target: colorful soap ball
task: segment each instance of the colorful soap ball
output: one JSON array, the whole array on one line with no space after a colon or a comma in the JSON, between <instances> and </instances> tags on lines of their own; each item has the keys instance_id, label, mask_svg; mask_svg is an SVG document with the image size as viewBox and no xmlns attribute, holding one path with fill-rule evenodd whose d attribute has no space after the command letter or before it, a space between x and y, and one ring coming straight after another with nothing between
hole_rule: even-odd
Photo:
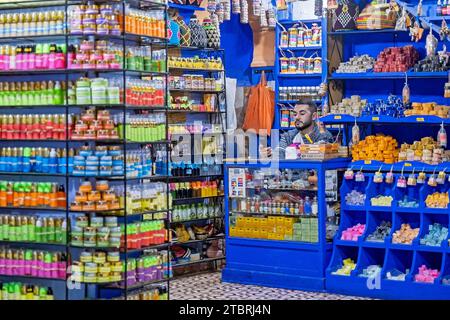
<instances>
[{"instance_id":1,"label":"colorful soap ball","mask_svg":"<svg viewBox=\"0 0 450 320\"><path fill-rule=\"evenodd\" d=\"M366 195L358 191L354 190L353 190L345 196L346 204L349 205L356 206L360 206L364 205L365 199L366 199Z\"/></svg>"},{"instance_id":2,"label":"colorful soap ball","mask_svg":"<svg viewBox=\"0 0 450 320\"><path fill-rule=\"evenodd\" d=\"M399 270L394 268L394 269L388 271L386 274L387 279L397 281L405 281L406 275L408 272L409 274L409 269L406 269L404 273Z\"/></svg>"},{"instance_id":3,"label":"colorful soap ball","mask_svg":"<svg viewBox=\"0 0 450 320\"><path fill-rule=\"evenodd\" d=\"M356 268L356 264L355 263L351 258L348 258L342 261L342 267L338 269L334 272L332 272L332 274L339 275L344 275L349 276L351 272L352 271Z\"/></svg>"},{"instance_id":4,"label":"colorful soap ball","mask_svg":"<svg viewBox=\"0 0 450 320\"><path fill-rule=\"evenodd\" d=\"M384 238L390 234L392 225L390 221L386 222L387 221L382 221L382 222L376 229L373 233L368 236L366 240L369 241L380 242L384 241Z\"/></svg>"},{"instance_id":5,"label":"colorful soap ball","mask_svg":"<svg viewBox=\"0 0 450 320\"><path fill-rule=\"evenodd\" d=\"M429 225L428 230L429 231L421 240L420 238L420 243L421 245L434 246L440 246L442 242L443 241L447 239L448 233L448 228L447 228L442 225L438 223L433 223L435 224Z\"/></svg>"},{"instance_id":6,"label":"colorful soap ball","mask_svg":"<svg viewBox=\"0 0 450 320\"><path fill-rule=\"evenodd\" d=\"M373 278L377 276L377 275L381 273L381 269L382 269L380 265L370 265L362 271L363 272L358 275L361 277Z\"/></svg>"},{"instance_id":7,"label":"colorful soap ball","mask_svg":"<svg viewBox=\"0 0 450 320\"><path fill-rule=\"evenodd\" d=\"M435 192L435 193L428 195L425 201L427 207L432 208L447 208L449 203L449 197L448 192L443 193Z\"/></svg>"},{"instance_id":8,"label":"colorful soap ball","mask_svg":"<svg viewBox=\"0 0 450 320\"><path fill-rule=\"evenodd\" d=\"M396 231L393 235L393 239L392 243L397 244L412 244L412 241L418 236L420 229L418 228L412 229L410 225L408 224L402 224L400 229Z\"/></svg>"},{"instance_id":9,"label":"colorful soap ball","mask_svg":"<svg viewBox=\"0 0 450 320\"><path fill-rule=\"evenodd\" d=\"M374 206L382 206L389 207L392 205L393 197L391 196L376 196L378 197L371 198L371 205Z\"/></svg>"},{"instance_id":10,"label":"colorful soap ball","mask_svg":"<svg viewBox=\"0 0 450 320\"><path fill-rule=\"evenodd\" d=\"M353 226L342 232L341 240L356 241L357 241L359 236L361 236L364 232L365 228L365 224L360 224L358 223L357 225Z\"/></svg>"},{"instance_id":11,"label":"colorful soap ball","mask_svg":"<svg viewBox=\"0 0 450 320\"><path fill-rule=\"evenodd\" d=\"M436 269L427 268L425 265L423 265L419 267L418 272L419 273L414 276L416 282L429 283L433 283L435 278L439 277L440 272Z\"/></svg>"}]
</instances>

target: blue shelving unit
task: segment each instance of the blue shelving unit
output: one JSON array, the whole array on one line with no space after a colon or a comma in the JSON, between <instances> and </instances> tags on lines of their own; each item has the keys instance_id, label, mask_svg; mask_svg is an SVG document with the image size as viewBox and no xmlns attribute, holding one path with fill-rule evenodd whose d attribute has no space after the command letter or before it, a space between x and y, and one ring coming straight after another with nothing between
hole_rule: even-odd
<instances>
[{"instance_id":1,"label":"blue shelving unit","mask_svg":"<svg viewBox=\"0 0 450 320\"><path fill-rule=\"evenodd\" d=\"M348 165L348 159L339 158L327 161L292 161L286 160L276 164L278 169L303 169L316 170L318 178L317 196L318 200L318 243L312 243L293 241L284 241L235 237L230 237L230 204L225 200L225 220L227 261L226 266L222 273L222 281L227 282L260 285L281 288L320 291L325 291L325 269L329 262L332 246L331 242L326 242L326 228L327 208L325 198L325 171L330 170L342 169ZM247 168L251 169L270 168L275 164L269 163L239 163L227 162L225 166L225 199L229 199L230 192L228 184L229 178L229 171L235 168Z\"/></svg>"},{"instance_id":2,"label":"blue shelving unit","mask_svg":"<svg viewBox=\"0 0 450 320\"><path fill-rule=\"evenodd\" d=\"M373 174L365 173L365 182L357 182L353 180L344 180L340 191L342 200L352 190L357 190L366 194L365 206L353 206L343 203L341 209L341 224L334 240L334 246L332 258L326 272L327 291L347 294L369 296L379 298L406 299L450 299L450 286L442 284L442 278L450 273L449 266L450 261L448 239L442 242L440 246L429 246L421 245L420 241L428 232L429 225L439 223L446 227L449 227L450 209L441 209L427 208L424 201L428 195L436 191L445 192L450 188L450 182L432 188L426 184L420 184L399 189L397 182L401 174L398 172L394 174L394 183L373 183ZM412 228L420 228L419 235L409 244L392 244L393 234L405 223L410 224ZM431 268L440 270L440 274L433 284L415 282L414 277L422 263ZM392 223L391 233L381 242L373 242L367 241L367 236L371 234L382 221L387 221ZM342 231L358 223L366 224L365 232L355 241L348 241L340 240ZM392 207L378 207L370 205L370 199L380 194L393 196ZM332 274L342 266L342 260L350 258L356 263L356 267L349 276ZM363 269L376 263L382 267L378 278L370 279L359 277ZM419 208L407 208L399 207L398 203L405 195L419 202ZM406 274L405 281L388 280L386 274L394 268ZM381 169L386 172L386 168Z\"/></svg>"},{"instance_id":3,"label":"blue shelving unit","mask_svg":"<svg viewBox=\"0 0 450 320\"><path fill-rule=\"evenodd\" d=\"M294 25L302 23L310 27L314 22L322 27L322 45L320 46L303 47L295 48L279 48L280 42L280 34L282 29L278 24L275 31L276 33L276 42L274 76L275 80L275 112L273 129L286 130L292 129L292 127L281 127L281 112L284 110L289 110L292 108L288 105L295 105L296 101L285 101L279 99L279 87L298 86L319 86L321 83L326 82L328 72L327 53L327 17L320 17L322 18L295 21L297 20L280 20L279 22L284 28L288 29ZM316 53L322 58L322 73L318 74L281 74L280 69L280 59L282 56L281 52L284 52L286 56L290 55L289 51L293 53L296 57L307 56ZM322 102L326 101L326 97Z\"/></svg>"}]
</instances>

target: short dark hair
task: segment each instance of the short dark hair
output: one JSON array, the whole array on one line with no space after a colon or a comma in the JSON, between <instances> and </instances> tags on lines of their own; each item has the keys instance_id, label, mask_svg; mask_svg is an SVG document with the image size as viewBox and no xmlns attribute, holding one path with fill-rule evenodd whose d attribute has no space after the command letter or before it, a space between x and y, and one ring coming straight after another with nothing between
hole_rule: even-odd
<instances>
[{"instance_id":1,"label":"short dark hair","mask_svg":"<svg viewBox=\"0 0 450 320\"><path fill-rule=\"evenodd\" d=\"M307 105L312 114L318 111L317 104L310 99L300 99L297 103L297 105Z\"/></svg>"}]
</instances>

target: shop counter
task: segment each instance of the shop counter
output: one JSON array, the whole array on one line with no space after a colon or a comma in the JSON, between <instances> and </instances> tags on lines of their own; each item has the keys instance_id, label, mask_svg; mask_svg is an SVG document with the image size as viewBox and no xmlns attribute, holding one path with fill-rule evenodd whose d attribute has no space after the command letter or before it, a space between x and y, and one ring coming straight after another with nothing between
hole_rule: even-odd
<instances>
[{"instance_id":1,"label":"shop counter","mask_svg":"<svg viewBox=\"0 0 450 320\"><path fill-rule=\"evenodd\" d=\"M319 291L325 291L325 271L330 259L332 248L332 235L327 237L327 224L338 224L332 207L339 204L339 185L343 170L349 165L349 159L339 158L325 161L281 161L277 163L249 163L228 161L225 165L225 200L226 247L227 261L221 278L225 282L260 285L280 288Z\"/></svg>"}]
</instances>

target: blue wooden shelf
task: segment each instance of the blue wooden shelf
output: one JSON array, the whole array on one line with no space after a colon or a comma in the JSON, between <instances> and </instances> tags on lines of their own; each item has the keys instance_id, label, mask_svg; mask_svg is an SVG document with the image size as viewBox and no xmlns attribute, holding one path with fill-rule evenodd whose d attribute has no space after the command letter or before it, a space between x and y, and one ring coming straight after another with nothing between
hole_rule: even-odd
<instances>
[{"instance_id":1,"label":"blue wooden shelf","mask_svg":"<svg viewBox=\"0 0 450 320\"><path fill-rule=\"evenodd\" d=\"M205 11L205 8L200 7L196 6L188 5L184 5L172 3L168 3L169 8L180 9L178 10L195 11Z\"/></svg>"},{"instance_id":2,"label":"blue wooden shelf","mask_svg":"<svg viewBox=\"0 0 450 320\"><path fill-rule=\"evenodd\" d=\"M406 33L408 31L404 31L392 29L380 29L378 30L352 30L338 31L328 32L328 35L335 36L355 35L361 34L362 35L378 34L389 33L400 33L404 32Z\"/></svg>"},{"instance_id":3,"label":"blue wooden shelf","mask_svg":"<svg viewBox=\"0 0 450 320\"><path fill-rule=\"evenodd\" d=\"M405 72L368 72L364 73L348 73L350 74L342 73L334 73L327 79L332 80L368 80L391 79L404 79L405 77ZM419 79L417 78L430 79L434 78L441 79L447 79L449 72L418 72L408 71L406 74L408 78Z\"/></svg>"},{"instance_id":4,"label":"blue wooden shelf","mask_svg":"<svg viewBox=\"0 0 450 320\"><path fill-rule=\"evenodd\" d=\"M441 118L436 116L423 115L419 115L411 116L400 118L396 118L388 116L366 116L356 117L349 115L334 114L330 114L320 118L320 121L326 124L354 124L356 119L356 123L365 123L374 124L378 123L387 124L413 124L422 125L426 124L435 125L440 125L442 122L446 125L450 125L450 119Z\"/></svg>"},{"instance_id":5,"label":"blue wooden shelf","mask_svg":"<svg viewBox=\"0 0 450 320\"><path fill-rule=\"evenodd\" d=\"M279 46L279 50L284 51L299 51L316 50L322 50L322 46L311 46L307 47L296 47L280 48Z\"/></svg>"},{"instance_id":6,"label":"blue wooden shelf","mask_svg":"<svg viewBox=\"0 0 450 320\"><path fill-rule=\"evenodd\" d=\"M320 23L322 22L322 18L319 18L315 19L311 19L293 20L279 20L278 22L281 24L286 25L293 24L297 24L301 22L306 23Z\"/></svg>"},{"instance_id":7,"label":"blue wooden shelf","mask_svg":"<svg viewBox=\"0 0 450 320\"><path fill-rule=\"evenodd\" d=\"M278 76L280 78L294 78L298 79L303 78L321 78L322 76L323 75L319 73L315 74L287 74L279 73Z\"/></svg>"}]
</instances>

